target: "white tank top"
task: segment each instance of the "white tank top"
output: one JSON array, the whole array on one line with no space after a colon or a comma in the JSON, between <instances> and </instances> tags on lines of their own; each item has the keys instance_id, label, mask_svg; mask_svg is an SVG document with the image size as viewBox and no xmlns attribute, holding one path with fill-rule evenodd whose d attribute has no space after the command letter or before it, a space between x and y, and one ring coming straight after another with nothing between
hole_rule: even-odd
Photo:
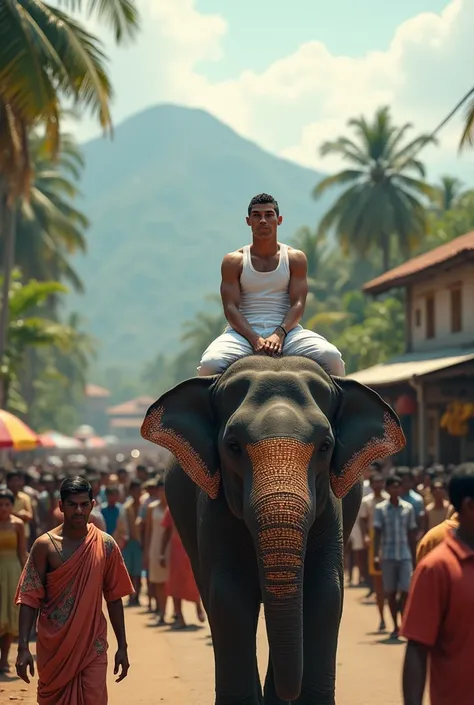
<instances>
[{"instance_id":1,"label":"white tank top","mask_svg":"<svg viewBox=\"0 0 474 705\"><path fill-rule=\"evenodd\" d=\"M290 271L288 252L288 246L280 242L279 261L275 270L268 272L259 272L254 269L251 259L250 245L243 247L243 264L240 278L241 298L239 310L253 327L274 327L281 324L290 307L289 291Z\"/></svg>"}]
</instances>

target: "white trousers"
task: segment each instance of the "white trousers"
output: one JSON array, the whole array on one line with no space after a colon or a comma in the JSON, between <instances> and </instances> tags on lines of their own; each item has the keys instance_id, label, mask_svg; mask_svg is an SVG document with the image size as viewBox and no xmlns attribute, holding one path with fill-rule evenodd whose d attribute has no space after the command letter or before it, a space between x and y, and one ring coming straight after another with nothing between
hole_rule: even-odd
<instances>
[{"instance_id":1,"label":"white trousers","mask_svg":"<svg viewBox=\"0 0 474 705\"><path fill-rule=\"evenodd\" d=\"M337 348L320 335L312 331L305 329L298 325L288 333L284 341L282 352L283 356L303 356L314 360L330 374L337 376L345 376L345 367L341 354ZM203 354L198 369L199 376L205 376L219 374L238 359L255 353L248 340L234 330L229 328L209 345ZM275 330L274 326L270 329L255 329L263 337L267 337Z\"/></svg>"}]
</instances>

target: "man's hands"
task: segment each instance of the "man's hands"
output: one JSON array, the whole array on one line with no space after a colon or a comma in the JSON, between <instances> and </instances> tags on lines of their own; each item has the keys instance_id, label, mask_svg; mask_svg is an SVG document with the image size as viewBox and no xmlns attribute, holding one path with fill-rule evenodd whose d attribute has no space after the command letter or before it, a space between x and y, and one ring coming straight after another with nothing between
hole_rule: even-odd
<instances>
[{"instance_id":1,"label":"man's hands","mask_svg":"<svg viewBox=\"0 0 474 705\"><path fill-rule=\"evenodd\" d=\"M119 648L116 653L115 657L114 668L114 675L119 674L118 678L116 680L117 683L123 680L127 676L130 665L129 663L127 649L125 648ZM119 669L121 669L120 675L119 672Z\"/></svg>"},{"instance_id":2,"label":"man's hands","mask_svg":"<svg viewBox=\"0 0 474 705\"><path fill-rule=\"evenodd\" d=\"M20 678L29 685L30 681L28 675L28 669L31 677L34 677L34 662L33 657L28 647L19 647L16 662L16 672L19 678Z\"/></svg>"},{"instance_id":3,"label":"man's hands","mask_svg":"<svg viewBox=\"0 0 474 705\"><path fill-rule=\"evenodd\" d=\"M277 356L281 355L285 336L282 330L278 328L268 338L264 338L261 336L257 337L256 341L252 345L255 353L273 356Z\"/></svg>"}]
</instances>

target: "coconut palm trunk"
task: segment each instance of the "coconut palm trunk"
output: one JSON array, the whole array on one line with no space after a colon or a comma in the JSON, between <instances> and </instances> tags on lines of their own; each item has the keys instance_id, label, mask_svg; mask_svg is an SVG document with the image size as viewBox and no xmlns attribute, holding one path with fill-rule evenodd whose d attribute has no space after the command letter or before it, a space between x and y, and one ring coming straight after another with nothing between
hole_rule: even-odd
<instances>
[{"instance_id":1,"label":"coconut palm trunk","mask_svg":"<svg viewBox=\"0 0 474 705\"><path fill-rule=\"evenodd\" d=\"M6 407L7 403L7 381L2 369L5 355L8 343L7 337L9 321L9 295L11 284L11 279L14 263L16 207L8 207L5 195L2 200L2 207L0 213L1 224L0 225L0 231L4 236L4 250L3 279L0 316L0 408Z\"/></svg>"}]
</instances>

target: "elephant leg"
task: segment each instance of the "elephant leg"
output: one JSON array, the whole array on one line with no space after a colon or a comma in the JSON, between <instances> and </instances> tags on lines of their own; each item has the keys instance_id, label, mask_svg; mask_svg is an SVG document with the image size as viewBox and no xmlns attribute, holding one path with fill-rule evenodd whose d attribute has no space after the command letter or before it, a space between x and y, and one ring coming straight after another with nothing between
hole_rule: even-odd
<instances>
[{"instance_id":1,"label":"elephant leg","mask_svg":"<svg viewBox=\"0 0 474 705\"><path fill-rule=\"evenodd\" d=\"M261 705L261 690L258 674L256 651L256 633L261 600L256 559L251 537L244 525L231 514L225 501L221 496L214 500L208 500L199 517L199 543L201 566L207 602L215 659L215 705Z\"/></svg>"},{"instance_id":2,"label":"elephant leg","mask_svg":"<svg viewBox=\"0 0 474 705\"><path fill-rule=\"evenodd\" d=\"M183 470L177 462L173 460L168 466L165 478L165 489L167 501L177 530L190 561L198 588L201 594L203 593L199 565L199 556L197 530L197 506L199 491L195 484Z\"/></svg>"},{"instance_id":3,"label":"elephant leg","mask_svg":"<svg viewBox=\"0 0 474 705\"><path fill-rule=\"evenodd\" d=\"M305 563L304 594L304 666L302 690L297 705L335 705L336 657L340 623L342 614L344 585L342 532L340 526L335 523L315 541L309 540Z\"/></svg>"}]
</instances>

